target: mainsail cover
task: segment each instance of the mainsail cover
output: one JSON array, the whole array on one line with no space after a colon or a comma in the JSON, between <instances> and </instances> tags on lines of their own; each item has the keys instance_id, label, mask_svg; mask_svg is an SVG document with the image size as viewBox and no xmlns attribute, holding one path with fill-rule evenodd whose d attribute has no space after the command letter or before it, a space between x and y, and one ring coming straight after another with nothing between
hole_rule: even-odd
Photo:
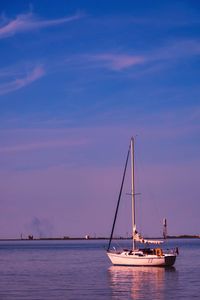
<instances>
[{"instance_id":1,"label":"mainsail cover","mask_svg":"<svg viewBox=\"0 0 200 300\"><path fill-rule=\"evenodd\" d=\"M153 240L145 239L135 230L133 234L133 237L135 241L142 243L155 244L160 244L164 242L161 240Z\"/></svg>"}]
</instances>

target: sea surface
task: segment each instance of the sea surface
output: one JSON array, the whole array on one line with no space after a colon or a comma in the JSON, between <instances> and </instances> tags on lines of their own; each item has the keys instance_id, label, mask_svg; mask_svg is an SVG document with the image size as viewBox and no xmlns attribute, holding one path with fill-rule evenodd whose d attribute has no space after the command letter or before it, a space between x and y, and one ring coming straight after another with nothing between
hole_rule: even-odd
<instances>
[{"instance_id":1,"label":"sea surface","mask_svg":"<svg viewBox=\"0 0 200 300\"><path fill-rule=\"evenodd\" d=\"M0 300L25 299L30 300L56 299L54 300L72 299L76 300L83 299L91 300L102 299L193 299L200 299L200 239L177 239L168 241L168 247L179 247L180 254L177 258L174 268L169 269L154 267L126 267L112 266L106 255L104 247L108 241L100 240L92 240L74 241L70 240L54 241L0 241ZM114 243L121 243L122 247L127 247L130 241L114 241Z\"/></svg>"}]
</instances>

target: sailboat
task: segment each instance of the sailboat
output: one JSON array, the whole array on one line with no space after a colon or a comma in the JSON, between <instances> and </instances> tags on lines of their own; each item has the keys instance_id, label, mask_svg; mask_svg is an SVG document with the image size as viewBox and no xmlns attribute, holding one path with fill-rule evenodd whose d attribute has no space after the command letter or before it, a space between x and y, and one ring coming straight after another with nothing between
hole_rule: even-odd
<instances>
[{"instance_id":1,"label":"sailboat","mask_svg":"<svg viewBox=\"0 0 200 300\"><path fill-rule=\"evenodd\" d=\"M113 265L134 266L161 266L165 267L174 265L178 251L174 250L169 250L165 251L160 247L163 241L159 240L151 240L143 238L137 231L136 226L136 220L135 199L136 193L135 193L134 170L134 139L132 136L130 143L126 160L123 176L122 182L119 195L112 228L108 246L107 249L107 254ZM132 205L132 248L128 250L129 249L124 249L119 251L115 249L116 248L111 249L111 244L118 212L124 182L130 151L131 153L131 183L132 187L131 191ZM142 244L146 246L142 248L138 248L138 244ZM154 247L149 247L150 244L154 244Z\"/></svg>"}]
</instances>

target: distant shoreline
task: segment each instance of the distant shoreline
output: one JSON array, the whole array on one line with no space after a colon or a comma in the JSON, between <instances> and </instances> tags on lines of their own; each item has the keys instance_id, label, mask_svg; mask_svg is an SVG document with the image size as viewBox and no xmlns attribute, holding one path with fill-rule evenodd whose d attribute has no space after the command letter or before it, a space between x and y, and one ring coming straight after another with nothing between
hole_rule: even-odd
<instances>
[{"instance_id":1,"label":"distant shoreline","mask_svg":"<svg viewBox=\"0 0 200 300\"><path fill-rule=\"evenodd\" d=\"M45 241L65 240L65 241L82 240L109 240L109 238L107 237L68 237L64 237L42 238L44 237L38 238L34 238L35 237L31 238L0 238L0 241ZM167 239L199 239L200 237L200 235L180 235L176 236L168 236ZM132 238L122 237L116 237L112 239L115 240L129 240ZM162 240L164 238L156 238L158 237L154 238L153 239L160 239ZM148 239L152 239L153 238L146 238Z\"/></svg>"}]
</instances>

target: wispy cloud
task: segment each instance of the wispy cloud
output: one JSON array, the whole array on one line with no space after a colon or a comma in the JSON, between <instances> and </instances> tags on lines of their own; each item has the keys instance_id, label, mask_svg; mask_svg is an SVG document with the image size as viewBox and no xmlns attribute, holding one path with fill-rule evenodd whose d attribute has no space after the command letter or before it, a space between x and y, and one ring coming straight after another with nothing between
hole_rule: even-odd
<instances>
[{"instance_id":1,"label":"wispy cloud","mask_svg":"<svg viewBox=\"0 0 200 300\"><path fill-rule=\"evenodd\" d=\"M142 56L139 56L123 54L104 53L100 53L102 54L90 55L86 56L87 60L90 61L96 62L103 63L103 66L105 66L108 68L115 70L121 70L132 67L135 65L143 64L145 60L146 59Z\"/></svg>"},{"instance_id":2,"label":"wispy cloud","mask_svg":"<svg viewBox=\"0 0 200 300\"><path fill-rule=\"evenodd\" d=\"M137 71L137 76L141 76L150 74L155 73L159 73L171 67L172 65L182 63L183 59L184 61L192 59L200 55L200 40L196 39L181 39L179 40L173 41L169 41L164 45L162 47L158 47L151 52L147 53L145 57L144 66L143 64L144 67L138 70Z\"/></svg>"},{"instance_id":3,"label":"wispy cloud","mask_svg":"<svg viewBox=\"0 0 200 300\"><path fill-rule=\"evenodd\" d=\"M45 72L44 68L41 66L36 66L35 68L30 71L23 77L18 78L5 83L0 85L0 95L9 93L22 88L30 84L43 76L44 76Z\"/></svg>"},{"instance_id":4,"label":"wispy cloud","mask_svg":"<svg viewBox=\"0 0 200 300\"><path fill-rule=\"evenodd\" d=\"M119 55L111 54L103 54L95 55L91 56L91 60L104 62L107 63L107 66L115 70L119 70L131 67L135 65L143 65L141 66L149 65L149 63L162 62L178 61L184 59L200 55L200 39L181 39L174 41L168 41L164 46L155 48L154 51L147 53L144 55L142 54L134 56L135 55L117 54Z\"/></svg>"},{"instance_id":5,"label":"wispy cloud","mask_svg":"<svg viewBox=\"0 0 200 300\"><path fill-rule=\"evenodd\" d=\"M117 53L112 49L108 52L91 53L75 55L68 56L65 61L68 65L72 67L87 68L87 69L94 68L99 68L116 71L117 72L127 70L134 70L136 75L147 75L150 73L160 72L164 69L169 68L171 64L178 63L184 59L189 59L194 57L200 55L200 41L197 39L181 39L174 41L175 40L168 41L162 45L156 45L153 50L149 51L137 50L137 54L127 54L127 51ZM135 49L132 49L131 53L135 53Z\"/></svg>"},{"instance_id":6,"label":"wispy cloud","mask_svg":"<svg viewBox=\"0 0 200 300\"><path fill-rule=\"evenodd\" d=\"M22 143L9 146L6 146L0 147L0 153L10 153L26 151L35 151L43 149L50 148L50 149L54 148L71 147L85 144L86 143L86 139L82 139L74 140L62 138L63 139L55 139L44 141L39 141Z\"/></svg>"},{"instance_id":7,"label":"wispy cloud","mask_svg":"<svg viewBox=\"0 0 200 300\"><path fill-rule=\"evenodd\" d=\"M15 19L8 21L2 26L0 28L0 39L7 38L14 35L18 33L26 32L30 31L47 27L55 26L70 22L76 20L80 19L82 16L82 14L77 14L67 17L58 19L46 20L41 20L31 13L27 13L29 14L24 14L18 15Z\"/></svg>"},{"instance_id":8,"label":"wispy cloud","mask_svg":"<svg viewBox=\"0 0 200 300\"><path fill-rule=\"evenodd\" d=\"M149 56L149 60L169 60L180 59L192 56L200 55L200 40L198 39L179 39L181 40L172 41L161 47Z\"/></svg>"}]
</instances>

